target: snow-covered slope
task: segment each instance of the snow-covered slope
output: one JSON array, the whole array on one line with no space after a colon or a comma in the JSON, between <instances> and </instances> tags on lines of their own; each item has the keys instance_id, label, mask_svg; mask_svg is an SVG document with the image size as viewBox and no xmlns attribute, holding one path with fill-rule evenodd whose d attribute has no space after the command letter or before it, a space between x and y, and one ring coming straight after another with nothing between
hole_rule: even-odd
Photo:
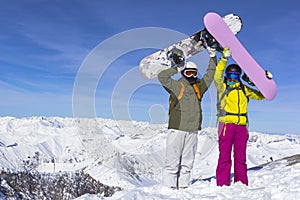
<instances>
[{"instance_id":1,"label":"snow-covered slope","mask_svg":"<svg viewBox=\"0 0 300 200\"><path fill-rule=\"evenodd\" d=\"M4 169L9 169L18 171L27 170L37 170L41 172L52 172L83 170L97 180L107 185L120 186L125 190L114 195L111 199L126 198L132 198L141 199L146 196L155 199L164 199L168 198L177 199L201 198L212 199L216 198L229 199L242 195L247 199L259 198L271 199L277 195L284 196L276 192L293 191L300 193L300 183L296 181L296 176L300 177L299 163L286 168L284 161L273 162L261 170L249 170L249 187L238 184L228 187L219 188L215 186L215 170L218 156L217 133L216 128L205 128L199 134L199 144L193 171L193 177L210 180L196 182L189 188L183 191L171 191L159 185L161 181L161 170L164 159L166 124L150 124L145 122L125 121L117 121L106 119L91 119L63 118L53 117L49 118L43 117L17 118L3 116L0 120L0 154L0 166ZM251 132L248 144L247 161L250 168L285 157L300 154L300 137L296 135L273 135ZM99 198L95 195L85 195L80 199ZM292 189L287 184L294 181Z\"/></svg>"}]
</instances>

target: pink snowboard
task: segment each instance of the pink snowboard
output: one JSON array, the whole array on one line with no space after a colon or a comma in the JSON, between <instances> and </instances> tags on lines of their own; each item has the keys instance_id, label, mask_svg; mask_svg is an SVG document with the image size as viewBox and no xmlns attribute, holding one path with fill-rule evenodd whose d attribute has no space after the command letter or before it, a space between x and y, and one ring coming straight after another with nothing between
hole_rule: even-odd
<instances>
[{"instance_id":1,"label":"pink snowboard","mask_svg":"<svg viewBox=\"0 0 300 200\"><path fill-rule=\"evenodd\" d=\"M243 70L264 96L266 99L271 100L276 96L277 88L276 83L271 79L267 79L265 71L255 60L244 47L228 27L222 18L218 14L210 12L211 13L206 14L204 18L204 23L207 29L212 36L224 47L229 47L232 52L232 57L235 61Z\"/></svg>"}]
</instances>

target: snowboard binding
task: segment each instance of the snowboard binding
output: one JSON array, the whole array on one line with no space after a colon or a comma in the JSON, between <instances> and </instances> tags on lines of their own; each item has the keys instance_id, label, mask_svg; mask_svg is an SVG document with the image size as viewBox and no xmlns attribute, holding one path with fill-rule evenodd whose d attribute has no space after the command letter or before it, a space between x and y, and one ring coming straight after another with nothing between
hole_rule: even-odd
<instances>
[{"instance_id":1,"label":"snowboard binding","mask_svg":"<svg viewBox=\"0 0 300 200\"><path fill-rule=\"evenodd\" d=\"M199 40L201 40L203 44L203 45L205 48L210 47L215 48L217 51L222 52L224 48L219 44L216 40L207 30L208 29L204 29L203 32L202 30L199 36Z\"/></svg>"}]
</instances>

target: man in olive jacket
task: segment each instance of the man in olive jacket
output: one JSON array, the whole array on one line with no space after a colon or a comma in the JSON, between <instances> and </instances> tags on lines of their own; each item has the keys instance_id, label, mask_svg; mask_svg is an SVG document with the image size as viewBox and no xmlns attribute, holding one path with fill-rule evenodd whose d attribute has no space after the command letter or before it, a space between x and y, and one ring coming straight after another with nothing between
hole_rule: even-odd
<instances>
[{"instance_id":1,"label":"man in olive jacket","mask_svg":"<svg viewBox=\"0 0 300 200\"><path fill-rule=\"evenodd\" d=\"M190 181L190 177L197 148L197 135L199 130L201 130L202 117L201 100L204 94L212 83L214 77L216 66L216 58L214 49L209 49L210 58L208 67L205 73L201 79L197 78L198 71L196 64L192 62L187 62L181 67L171 68L161 71L158 75L158 79L170 95L169 104L170 102L169 113L168 131L166 148L166 155L165 164L163 170L163 184L168 187L177 189L189 187L187 186ZM179 72L181 72L182 76L179 80L172 79L172 76Z\"/></svg>"}]
</instances>

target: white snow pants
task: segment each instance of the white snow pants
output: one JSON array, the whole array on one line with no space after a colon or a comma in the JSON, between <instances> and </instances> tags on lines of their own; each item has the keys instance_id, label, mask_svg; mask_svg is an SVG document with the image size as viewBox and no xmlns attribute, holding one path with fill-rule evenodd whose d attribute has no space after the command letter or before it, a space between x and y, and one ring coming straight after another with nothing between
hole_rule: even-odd
<instances>
[{"instance_id":1,"label":"white snow pants","mask_svg":"<svg viewBox=\"0 0 300 200\"><path fill-rule=\"evenodd\" d=\"M190 180L191 172L193 165L198 143L197 137L198 131L189 132L170 129L168 132L166 144L166 154L165 163L162 174L163 174L163 184L168 187L177 188L184 188L188 186Z\"/></svg>"}]
</instances>

